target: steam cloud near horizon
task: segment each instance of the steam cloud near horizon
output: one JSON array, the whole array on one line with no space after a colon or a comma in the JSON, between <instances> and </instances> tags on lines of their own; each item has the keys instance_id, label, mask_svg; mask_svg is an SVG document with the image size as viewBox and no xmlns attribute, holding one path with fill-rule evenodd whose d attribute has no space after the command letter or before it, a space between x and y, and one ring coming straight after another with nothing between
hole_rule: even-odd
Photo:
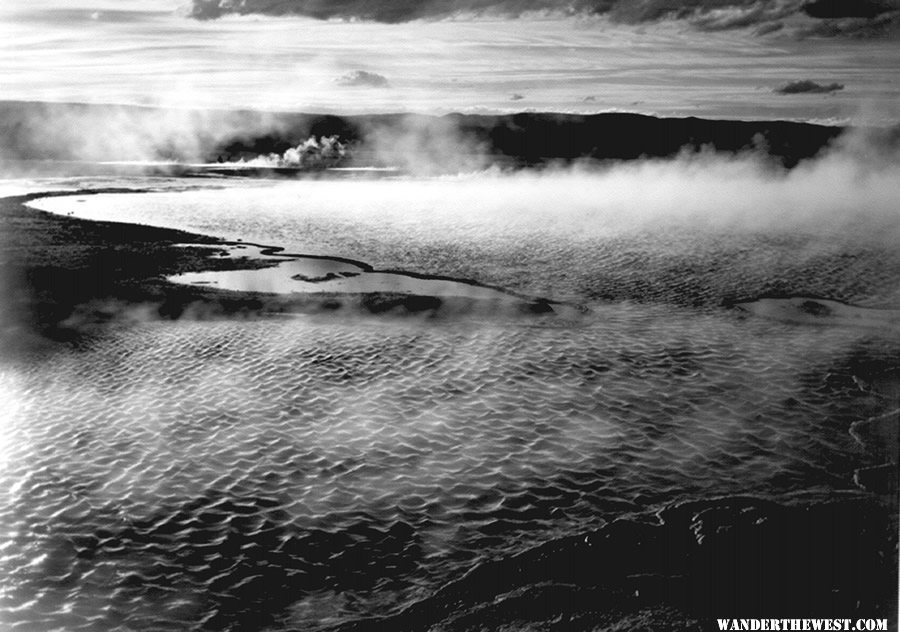
<instances>
[{"instance_id":1,"label":"steam cloud near horizon","mask_svg":"<svg viewBox=\"0 0 900 632\"><path fill-rule=\"evenodd\" d=\"M281 154L272 153L247 160L241 159L233 164L237 166L286 168L321 168L338 165L347 153L346 147L336 135L326 137L319 137L311 136L306 140L294 147L288 149Z\"/></svg>"},{"instance_id":2,"label":"steam cloud near horizon","mask_svg":"<svg viewBox=\"0 0 900 632\"><path fill-rule=\"evenodd\" d=\"M284 122L273 114L264 112L163 109L126 106L37 103L6 104L0 115L6 124L0 129L0 161L70 161L103 162L129 161L142 162L200 162L205 160L212 149L229 138L241 135L279 134L284 131Z\"/></svg>"},{"instance_id":3,"label":"steam cloud near horizon","mask_svg":"<svg viewBox=\"0 0 900 632\"><path fill-rule=\"evenodd\" d=\"M470 14L512 17L537 12L571 15L602 15L620 23L639 24L664 20L682 20L702 30L721 30L754 27L760 35L779 31L789 24L796 34L802 36L846 36L858 38L891 36L900 33L900 0L691 0L675 3L664 0L572 0L562 3L551 0L453 0L449 1L391 0L342 0L338 2L322 0L193 0L191 16L198 19L214 19L230 14L260 14L274 16L302 16L320 19L340 19L398 23L422 19L441 19Z\"/></svg>"},{"instance_id":4,"label":"steam cloud near horizon","mask_svg":"<svg viewBox=\"0 0 900 632\"><path fill-rule=\"evenodd\" d=\"M453 122L442 117L420 117L414 115L378 122L377 117L359 129L364 138L343 138L339 135L303 132L308 126L287 115L252 111L169 110L123 106L84 106L76 104L37 104L8 105L12 110L0 113L9 123L0 133L0 164L18 165L20 174L30 165L38 172L42 171L40 163L48 161L47 169L52 171L55 162L112 163L143 163L162 169L165 164L186 165L215 161L238 167L324 168L337 165L350 158L359 150L365 161L394 166L416 174L451 173L481 169L487 166L486 148L462 134ZM262 138L276 139L279 144L292 143L287 149L252 153L251 149L222 150L232 144Z\"/></svg>"},{"instance_id":5,"label":"steam cloud near horizon","mask_svg":"<svg viewBox=\"0 0 900 632\"><path fill-rule=\"evenodd\" d=\"M8 166L17 163L37 163L51 161L176 163L186 165L216 161L237 166L260 167L322 168L341 165L394 167L412 175L434 175L481 171L492 166L505 168L522 165L517 154L497 154L496 151L529 151L529 140L521 135L499 148L491 145L493 135L516 131L514 119L504 120L498 128L482 128L480 136L462 130L459 118L404 115L348 119L240 111L163 110L122 106L91 106L56 104L8 104L3 116L9 123L0 136L0 161ZM665 157L649 150L663 120L649 117L632 123L633 142L627 150L635 158L642 155ZM873 128L866 142L881 159L893 155L900 142L900 128ZM596 139L579 145L589 150L593 142L599 149L594 158L614 158L628 138L606 138L613 152L605 155L602 133ZM777 162L780 154L769 152L766 139L754 137L747 142L744 149ZM557 124L552 114L535 120L532 133L552 136ZM583 128L561 126L555 140L556 149L568 147L568 134L577 133ZM555 158L548 154L543 166L580 161L578 154ZM805 138L806 132L800 123L792 134ZM278 148L273 150L262 149L261 139ZM586 133L599 134L594 128L584 127ZM350 138L341 131L322 131L326 129L350 131ZM317 131L313 123L326 125ZM733 134L723 128L716 133Z\"/></svg>"},{"instance_id":6,"label":"steam cloud near horizon","mask_svg":"<svg viewBox=\"0 0 900 632\"><path fill-rule=\"evenodd\" d=\"M326 179L280 182L281 187L303 186L306 212L337 217L363 209L363 218L371 218L371 208L378 207L377 216L389 222L404 223L427 208L428 223L459 220L474 226L481 222L531 225L534 230L582 235L616 226L632 226L650 222L657 230L659 221L698 222L700 226L742 227L753 230L775 224L781 229L817 231L840 225L850 234L859 223L880 222L886 230L868 235L873 239L900 240L900 128L851 128L817 155L788 170L759 146L736 153L720 152L705 147L697 151L686 147L675 156L600 163L593 161L563 161L545 164L540 169L509 169L492 162L484 147L461 135L450 119L437 119L442 126L421 125L423 119L411 118L405 127L373 128L369 133L368 158L400 168L409 178L352 182ZM311 137L281 154L274 153L225 164L252 167L322 167L353 156L356 146L342 142L338 136ZM153 203L153 217L164 225L203 232L209 227L164 223L166 205ZM270 236L238 234L234 237L271 241ZM123 216L118 221L143 221L147 218ZM285 212L293 217L295 196L289 196L291 207ZM276 208L278 195L268 201ZM237 194L229 187L229 198Z\"/></svg>"}]
</instances>

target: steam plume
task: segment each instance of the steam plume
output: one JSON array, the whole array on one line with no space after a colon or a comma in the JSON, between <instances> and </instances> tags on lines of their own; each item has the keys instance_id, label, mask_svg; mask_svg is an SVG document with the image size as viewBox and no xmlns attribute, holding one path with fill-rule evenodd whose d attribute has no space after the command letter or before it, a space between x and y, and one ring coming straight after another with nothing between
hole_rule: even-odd
<instances>
[{"instance_id":1,"label":"steam plume","mask_svg":"<svg viewBox=\"0 0 900 632\"><path fill-rule=\"evenodd\" d=\"M237 164L255 167L296 168L321 168L335 166L344 158L347 152L345 145L341 142L337 136L332 136L317 138L311 135L309 138L296 146L288 149L281 154L273 153L248 160L239 160Z\"/></svg>"}]
</instances>

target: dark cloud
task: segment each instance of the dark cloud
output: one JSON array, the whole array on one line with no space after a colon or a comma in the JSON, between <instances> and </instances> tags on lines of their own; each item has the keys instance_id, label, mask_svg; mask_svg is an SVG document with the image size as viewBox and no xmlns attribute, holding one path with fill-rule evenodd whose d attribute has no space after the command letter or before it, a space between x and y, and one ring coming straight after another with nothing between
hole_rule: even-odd
<instances>
[{"instance_id":1,"label":"dark cloud","mask_svg":"<svg viewBox=\"0 0 900 632\"><path fill-rule=\"evenodd\" d=\"M819 94L832 93L844 89L844 84L834 83L824 85L808 80L801 80L799 81L791 82L773 91L780 94L821 93Z\"/></svg>"},{"instance_id":2,"label":"dark cloud","mask_svg":"<svg viewBox=\"0 0 900 632\"><path fill-rule=\"evenodd\" d=\"M900 13L900 0L583 0L228 0L192 0L192 17L199 19L214 19L227 14L262 14L275 16L296 15L320 19L340 19L398 23L421 19L439 19L464 14L516 17L535 11L569 15L604 15L619 23L640 24L664 20L681 20L703 30L720 30L753 27L758 35L783 29L786 18L798 23L792 32L817 36L826 35L845 35L859 37L877 37L889 34L890 16ZM863 21L851 24L840 22L847 19Z\"/></svg>"},{"instance_id":3,"label":"dark cloud","mask_svg":"<svg viewBox=\"0 0 900 632\"><path fill-rule=\"evenodd\" d=\"M780 24L779 20L789 17L794 11L793 6L773 6L765 2L758 2L748 7L734 7L729 10L711 11L696 16L692 21L695 26L704 30L725 30L750 27L759 27L756 32L769 26Z\"/></svg>"},{"instance_id":4,"label":"dark cloud","mask_svg":"<svg viewBox=\"0 0 900 632\"><path fill-rule=\"evenodd\" d=\"M893 9L887 2L868 0L816 0L803 5L802 10L811 17L827 19L846 18L874 18Z\"/></svg>"},{"instance_id":5,"label":"dark cloud","mask_svg":"<svg viewBox=\"0 0 900 632\"><path fill-rule=\"evenodd\" d=\"M228 14L300 15L320 19L337 18L367 20L388 23L398 23L424 18L439 18L469 13L515 17L535 11L569 14L607 14L615 20L630 23L643 23L667 18L692 20L713 11L732 9L767 11L787 4L799 10L799 0L682 0L676 3L669 0L545 0L263 0L193 0L192 16L199 19L213 19Z\"/></svg>"},{"instance_id":6,"label":"dark cloud","mask_svg":"<svg viewBox=\"0 0 900 632\"><path fill-rule=\"evenodd\" d=\"M799 0L683 0L679 2L668 0L617 0L611 2L608 11L610 17L618 21L628 23L644 23L668 19L683 20L702 27L713 27L718 21L726 29L729 22L734 22L734 26L745 26L797 11L799 7Z\"/></svg>"},{"instance_id":7,"label":"dark cloud","mask_svg":"<svg viewBox=\"0 0 900 632\"><path fill-rule=\"evenodd\" d=\"M398 23L426 17L444 17L464 8L457 5L470 6L474 9L487 9L492 3L488 0L470 0L459 3L449 2L444 5L433 4L414 0L205 0L193 0L192 16L201 19L213 19L228 14L261 14L277 16L298 15L321 19L339 18L364 20L391 23Z\"/></svg>"},{"instance_id":8,"label":"dark cloud","mask_svg":"<svg viewBox=\"0 0 900 632\"><path fill-rule=\"evenodd\" d=\"M334 81L339 85L353 87L385 87L389 85L387 78L379 74L362 70L356 70L339 77Z\"/></svg>"},{"instance_id":9,"label":"dark cloud","mask_svg":"<svg viewBox=\"0 0 900 632\"><path fill-rule=\"evenodd\" d=\"M526 97L520 94L514 94L510 96L510 100L516 101L518 100L522 100Z\"/></svg>"},{"instance_id":10,"label":"dark cloud","mask_svg":"<svg viewBox=\"0 0 900 632\"><path fill-rule=\"evenodd\" d=\"M865 18L851 18L818 20L798 30L797 35L801 37L837 37L863 39L890 38L897 38L900 34L900 11L892 11L871 19Z\"/></svg>"}]
</instances>

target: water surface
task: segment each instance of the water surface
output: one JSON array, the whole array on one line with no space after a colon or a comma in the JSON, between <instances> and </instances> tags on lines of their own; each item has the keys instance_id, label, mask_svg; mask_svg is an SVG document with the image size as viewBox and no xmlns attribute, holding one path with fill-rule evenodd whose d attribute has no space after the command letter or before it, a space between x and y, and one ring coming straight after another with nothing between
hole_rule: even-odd
<instances>
[{"instance_id":1,"label":"water surface","mask_svg":"<svg viewBox=\"0 0 900 632\"><path fill-rule=\"evenodd\" d=\"M229 237L242 231L261 243L317 244L305 252L355 257L382 268L457 275L528 294L575 300L588 309L577 316L456 314L446 317L361 316L348 314L276 316L250 321L149 322L107 328L74 347L2 368L0 387L7 405L0 466L4 622L25 629L314 629L392 612L431 595L481 563L497 560L628 517L649 518L671 504L740 495L787 503L864 495L853 479L855 470L882 462L848 432L854 422L890 412L893 403L871 385L895 381L900 347L894 313L875 310L896 295L897 254L840 235L778 234L772 231L700 231L622 223L574 235L568 227L538 232L528 217L493 225L473 216L437 217L412 210L403 222L358 208L341 216L282 201L270 206L266 187L254 187L251 194L169 193L59 198L39 203L59 211L208 229ZM848 312L877 314L863 323L792 303L761 310L732 308L735 298L754 299L773 289L870 305ZM246 213L248 198L268 213Z\"/></svg>"}]
</instances>

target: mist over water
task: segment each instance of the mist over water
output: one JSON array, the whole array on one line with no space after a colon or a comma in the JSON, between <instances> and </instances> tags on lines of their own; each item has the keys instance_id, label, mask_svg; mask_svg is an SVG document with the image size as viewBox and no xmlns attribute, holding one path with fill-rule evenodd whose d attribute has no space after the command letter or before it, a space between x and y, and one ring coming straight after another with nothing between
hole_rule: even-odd
<instances>
[{"instance_id":1,"label":"mist over water","mask_svg":"<svg viewBox=\"0 0 900 632\"><path fill-rule=\"evenodd\" d=\"M765 292L765 275L797 284L796 292L890 307L896 291L893 246L900 238L897 202L900 198L900 164L892 147L883 148L852 136L830 151L789 171L773 165L759 152L729 156L702 152L665 160L648 160L603 167L579 165L534 171L505 172L496 168L443 176L331 179L327 177L289 181L255 181L242 186L228 180L226 189L59 197L32 202L38 208L89 219L134 222L189 230L224 238L284 247L287 252L352 258L375 267L463 278L547 298L582 301L598 298L613 269L632 276L644 276L645 261L667 262L669 273L678 275L677 264L693 266L697 295L682 298L713 304L730 294L753 298ZM842 251L854 253L854 267L828 268ZM704 253L706 269L697 269L699 253ZM873 251L886 256L869 258Z\"/></svg>"}]
</instances>

